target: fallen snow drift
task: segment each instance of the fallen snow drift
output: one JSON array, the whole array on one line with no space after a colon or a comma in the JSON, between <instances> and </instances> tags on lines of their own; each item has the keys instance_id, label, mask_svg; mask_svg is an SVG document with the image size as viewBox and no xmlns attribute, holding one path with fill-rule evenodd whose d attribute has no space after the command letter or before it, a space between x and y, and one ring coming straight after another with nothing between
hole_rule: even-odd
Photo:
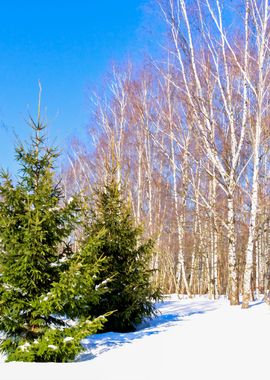
<instances>
[{"instance_id":1,"label":"fallen snow drift","mask_svg":"<svg viewBox=\"0 0 270 380\"><path fill-rule=\"evenodd\" d=\"M269 379L268 363L269 359L268 346L270 339L270 307L261 301L253 302L248 310L242 310L240 306L230 306L225 298L214 302L204 297L199 297L179 300L176 296L172 296L163 303L157 305L159 312L158 317L147 323L134 333L110 333L93 335L83 341L86 351L79 357L75 363L62 364L20 363L0 363L0 375L6 375L8 379L66 379L77 379L81 378L92 379L111 380L194 379L240 379Z\"/></svg>"}]
</instances>

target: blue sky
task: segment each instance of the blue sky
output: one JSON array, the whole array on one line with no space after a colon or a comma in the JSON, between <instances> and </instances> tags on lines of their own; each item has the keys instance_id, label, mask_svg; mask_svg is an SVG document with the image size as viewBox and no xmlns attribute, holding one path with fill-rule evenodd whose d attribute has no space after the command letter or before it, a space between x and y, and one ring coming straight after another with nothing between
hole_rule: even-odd
<instances>
[{"instance_id":1,"label":"blue sky","mask_svg":"<svg viewBox=\"0 0 270 380\"><path fill-rule=\"evenodd\" d=\"M26 139L30 131L26 121L29 114L35 116L37 109L38 87L38 79L42 84L43 89L42 98L42 110L48 121L49 133L50 140L67 150L69 140L73 136L82 136L85 130L88 116L87 93L87 88L98 85L98 83L109 69L112 61L123 61L142 44L140 32L142 26L143 14L142 6L145 2L141 0L90 0L64 1L60 0L20 1L1 1L0 25L0 166L6 168L13 172L16 168L14 161L14 146L16 134L22 139Z\"/></svg>"}]
</instances>

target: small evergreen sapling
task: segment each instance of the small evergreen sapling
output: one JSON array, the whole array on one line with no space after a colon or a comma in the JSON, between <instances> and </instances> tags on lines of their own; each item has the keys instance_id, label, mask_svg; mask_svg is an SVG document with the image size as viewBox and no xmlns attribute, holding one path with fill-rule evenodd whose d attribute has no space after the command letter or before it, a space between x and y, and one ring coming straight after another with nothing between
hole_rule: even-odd
<instances>
[{"instance_id":1,"label":"small evergreen sapling","mask_svg":"<svg viewBox=\"0 0 270 380\"><path fill-rule=\"evenodd\" d=\"M103 239L97 250L99 257L105 260L102 273L98 276L98 282L107 283L108 292L101 296L99 304L94 307L90 304L87 311L97 315L102 314L109 310L114 311L106 323L104 329L123 332L134 330L139 323L146 317L152 316L155 312L153 301L159 299L160 295L159 290L154 288L151 283L152 271L150 268L150 261L153 250L153 241L150 239L144 242L142 237L143 233L142 228L135 225L128 202L125 201L119 185L116 180L113 173L111 178L105 186L97 191L94 200L94 205L88 218L89 224L85 233L91 236L96 236L103 230Z\"/></svg>"}]
</instances>

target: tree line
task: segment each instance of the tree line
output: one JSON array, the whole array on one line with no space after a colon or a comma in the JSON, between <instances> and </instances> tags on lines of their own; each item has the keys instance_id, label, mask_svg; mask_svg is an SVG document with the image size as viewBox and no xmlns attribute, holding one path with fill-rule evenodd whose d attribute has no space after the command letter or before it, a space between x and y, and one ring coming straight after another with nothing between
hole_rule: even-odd
<instances>
[{"instance_id":1,"label":"tree line","mask_svg":"<svg viewBox=\"0 0 270 380\"><path fill-rule=\"evenodd\" d=\"M161 285L165 292L178 292L190 295L208 293L211 298L226 293L233 305L238 305L243 294L242 308L248 307L250 300L262 292L268 300L270 272L269 250L270 238L269 201L269 76L270 70L269 57L269 2L265 0L251 0L228 2L217 0L165 0L156 2L156 15L160 16L161 30L165 30L165 36L158 36L162 46L158 58L148 58L140 65L129 62L125 65L114 66L105 91L91 94L91 106L92 115L89 125L89 144L74 140L72 152L69 156L69 167L63 171L67 194L72 187L92 193L92 186L107 174L108 163L114 161L117 168L116 174L119 182L124 185L137 221L145 225L145 235L155 237L157 249L152 258L151 267L156 270L153 281Z\"/></svg>"}]
</instances>

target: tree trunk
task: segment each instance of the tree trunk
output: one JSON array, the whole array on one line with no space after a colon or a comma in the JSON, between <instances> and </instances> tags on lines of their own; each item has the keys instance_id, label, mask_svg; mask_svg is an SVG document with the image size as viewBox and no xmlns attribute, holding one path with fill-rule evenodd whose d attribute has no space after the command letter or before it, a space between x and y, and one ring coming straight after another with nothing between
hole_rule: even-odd
<instances>
[{"instance_id":1,"label":"tree trunk","mask_svg":"<svg viewBox=\"0 0 270 380\"><path fill-rule=\"evenodd\" d=\"M236 263L236 247L235 224L235 218L234 211L233 198L230 193L228 196L228 241L229 239L228 246L228 259L229 285L228 283L229 289L229 299L231 305L239 305L239 300L238 283Z\"/></svg>"}]
</instances>

